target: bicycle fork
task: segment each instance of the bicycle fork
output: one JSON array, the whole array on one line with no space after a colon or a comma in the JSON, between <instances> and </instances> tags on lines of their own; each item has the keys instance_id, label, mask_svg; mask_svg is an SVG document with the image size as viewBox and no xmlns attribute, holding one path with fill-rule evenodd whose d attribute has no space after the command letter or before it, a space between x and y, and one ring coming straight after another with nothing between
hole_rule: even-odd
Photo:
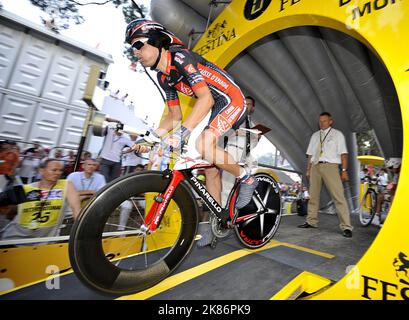
<instances>
[{"instance_id":1,"label":"bicycle fork","mask_svg":"<svg viewBox=\"0 0 409 320\"><path fill-rule=\"evenodd\" d=\"M173 173L164 171L164 175L172 174L172 178L170 183L167 188L164 194L160 193L155 196L153 204L145 218L144 223L144 231L148 233L152 233L157 229L161 222L164 214L173 195L178 185L184 178L183 174L178 171L174 171Z\"/></svg>"}]
</instances>

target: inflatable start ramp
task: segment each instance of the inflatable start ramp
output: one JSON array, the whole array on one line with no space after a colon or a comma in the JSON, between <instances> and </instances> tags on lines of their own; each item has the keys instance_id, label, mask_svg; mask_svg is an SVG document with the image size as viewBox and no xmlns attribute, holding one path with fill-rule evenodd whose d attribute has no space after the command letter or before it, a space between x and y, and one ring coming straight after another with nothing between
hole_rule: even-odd
<instances>
[{"instance_id":1,"label":"inflatable start ramp","mask_svg":"<svg viewBox=\"0 0 409 320\"><path fill-rule=\"evenodd\" d=\"M409 80L409 57L408 53L409 23L409 2L394 0L366 0L362 1L346 0L318 1L312 0L250 1L233 1L215 20L195 47L195 51L224 68L247 48L259 40L269 35L292 27L313 26L335 29L354 38L366 46L381 62L389 74L395 88L401 109L403 126L408 126ZM375 240L361 259L340 281L304 298L305 299L409 299L409 242L408 235L409 217L406 203L408 184L408 164L405 160L408 150L407 146L403 150L403 163L397 192L387 220ZM275 297L280 299L297 298L302 294L305 285L314 281L314 275L309 274L297 277L281 290ZM408 130L404 130L404 143L408 143ZM216 30L216 26L228 26L221 31ZM213 37L219 31L219 37ZM317 283L323 280L317 277Z\"/></svg>"}]
</instances>

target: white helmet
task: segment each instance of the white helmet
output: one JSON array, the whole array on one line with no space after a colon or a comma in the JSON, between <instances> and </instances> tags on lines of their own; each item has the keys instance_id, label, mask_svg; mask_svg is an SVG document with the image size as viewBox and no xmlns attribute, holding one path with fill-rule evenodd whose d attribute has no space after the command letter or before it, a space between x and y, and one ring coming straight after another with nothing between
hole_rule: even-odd
<instances>
[{"instance_id":1,"label":"white helmet","mask_svg":"<svg viewBox=\"0 0 409 320\"><path fill-rule=\"evenodd\" d=\"M389 168L399 168L401 166L402 158L389 158L386 162L386 167Z\"/></svg>"}]
</instances>

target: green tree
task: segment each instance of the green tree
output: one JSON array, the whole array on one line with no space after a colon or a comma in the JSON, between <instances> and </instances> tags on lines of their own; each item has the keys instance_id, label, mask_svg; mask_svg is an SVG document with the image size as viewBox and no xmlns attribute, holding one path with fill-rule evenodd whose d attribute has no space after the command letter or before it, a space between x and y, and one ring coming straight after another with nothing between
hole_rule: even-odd
<instances>
[{"instance_id":1,"label":"green tree","mask_svg":"<svg viewBox=\"0 0 409 320\"><path fill-rule=\"evenodd\" d=\"M58 33L61 30L69 28L72 23L79 24L83 23L85 20L79 11L79 7L89 5L100 5L111 4L115 6L115 8L122 6L122 12L124 16L124 19L127 24L137 18L145 18L148 12L148 8L142 4L137 4L135 0L85 0L29 0L32 5L38 7L49 16L45 18L41 18L44 25L51 30ZM131 68L137 71L137 60L133 53L131 48L129 45L125 45L123 54L131 61Z\"/></svg>"},{"instance_id":2,"label":"green tree","mask_svg":"<svg viewBox=\"0 0 409 320\"><path fill-rule=\"evenodd\" d=\"M133 20L139 18L145 18L147 14L148 10L144 5L139 5L134 2L123 5L122 10L126 24L130 23ZM123 54L131 61L131 68L136 71L137 69L137 60L133 53L132 48L128 45L126 43Z\"/></svg>"},{"instance_id":3,"label":"green tree","mask_svg":"<svg viewBox=\"0 0 409 320\"><path fill-rule=\"evenodd\" d=\"M357 133L357 141L358 155L368 155L381 156L381 153L375 138L373 131L365 131L367 132L363 132Z\"/></svg>"},{"instance_id":4,"label":"green tree","mask_svg":"<svg viewBox=\"0 0 409 320\"><path fill-rule=\"evenodd\" d=\"M148 9L143 5L139 5L133 0L78 0L29 0L32 5L38 7L48 15L46 18L41 18L44 25L55 32L59 32L59 30L68 29L72 23L76 24L80 24L84 22L84 18L79 12L79 7L89 5L100 5L111 4L118 8L119 6L123 6L123 11L126 21L132 12L139 13L139 16L144 16Z\"/></svg>"}]
</instances>

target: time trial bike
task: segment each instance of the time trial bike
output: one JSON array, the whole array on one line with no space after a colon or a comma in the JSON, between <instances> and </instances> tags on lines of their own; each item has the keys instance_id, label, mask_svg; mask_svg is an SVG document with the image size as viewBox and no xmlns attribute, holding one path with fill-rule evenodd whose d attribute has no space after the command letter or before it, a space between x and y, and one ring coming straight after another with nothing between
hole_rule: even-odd
<instances>
[{"instance_id":1,"label":"time trial bike","mask_svg":"<svg viewBox=\"0 0 409 320\"><path fill-rule=\"evenodd\" d=\"M113 181L98 192L94 197L83 209L72 229L69 242L69 253L71 264L76 275L87 286L107 294L128 294L138 292L151 287L168 277L180 264L190 251L195 241L198 227L198 198L202 200L211 211L211 229L217 239L224 238L232 229L242 245L251 249L259 248L268 243L277 231L281 217L281 202L278 183L270 174L253 169L258 185L249 204L240 210L234 208L240 185L239 180L234 184L224 207L211 196L204 185L194 174L195 170L213 167L203 160L196 160L182 154L172 170L158 171L148 171L126 175ZM119 258L109 248L114 245L119 246L127 258Z\"/></svg>"}]
</instances>

